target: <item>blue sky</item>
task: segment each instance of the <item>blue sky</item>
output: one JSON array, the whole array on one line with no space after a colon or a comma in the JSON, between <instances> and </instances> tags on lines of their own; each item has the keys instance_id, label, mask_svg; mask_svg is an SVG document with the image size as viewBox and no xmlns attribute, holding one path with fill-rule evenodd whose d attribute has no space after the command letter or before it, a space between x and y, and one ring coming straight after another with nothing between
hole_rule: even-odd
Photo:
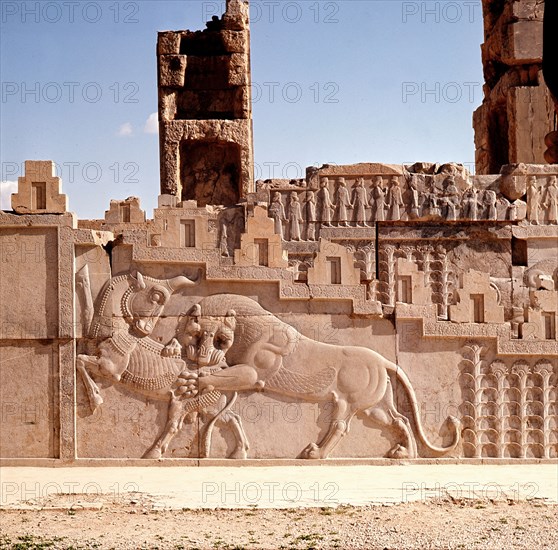
<instances>
[{"instance_id":1,"label":"blue sky","mask_svg":"<svg viewBox=\"0 0 558 550\"><path fill-rule=\"evenodd\" d=\"M472 168L474 157L472 111L482 102L482 10L480 1L409 2L394 0L287 1L252 0L252 76L254 84L255 177L302 177L306 166L327 163L343 164L361 162L407 163L416 161L461 162ZM195 0L153 1L1 1L0 68L1 92L0 151L3 206L26 159L55 160L71 207L82 218L102 218L111 198L139 196L150 217L159 193L158 140L153 114L157 111L156 38L159 30L201 29L210 16L222 13L224 2Z\"/></svg>"}]
</instances>

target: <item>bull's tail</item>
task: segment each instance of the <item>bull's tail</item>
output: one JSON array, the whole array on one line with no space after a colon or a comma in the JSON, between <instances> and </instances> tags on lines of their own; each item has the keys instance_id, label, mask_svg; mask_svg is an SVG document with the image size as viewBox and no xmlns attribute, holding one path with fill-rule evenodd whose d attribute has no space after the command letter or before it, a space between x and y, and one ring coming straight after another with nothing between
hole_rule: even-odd
<instances>
[{"instance_id":1,"label":"bull's tail","mask_svg":"<svg viewBox=\"0 0 558 550\"><path fill-rule=\"evenodd\" d=\"M416 429L420 440L436 457L444 455L450 452L456 448L460 440L460 421L456 418L452 416L448 416L448 420L452 427L454 433L453 437L453 441L448 447L439 447L434 445L429 442L424 432L420 417L420 412L415 392L409 379L405 372L397 365L391 365L387 368L394 373L405 389L409 398L415 419Z\"/></svg>"}]
</instances>

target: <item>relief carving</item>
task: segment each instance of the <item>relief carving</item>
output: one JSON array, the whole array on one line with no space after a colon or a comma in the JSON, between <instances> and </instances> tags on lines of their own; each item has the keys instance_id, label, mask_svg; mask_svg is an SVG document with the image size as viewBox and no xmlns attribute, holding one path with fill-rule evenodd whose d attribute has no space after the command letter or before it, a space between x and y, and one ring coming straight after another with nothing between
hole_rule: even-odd
<instances>
[{"instance_id":1,"label":"relief carving","mask_svg":"<svg viewBox=\"0 0 558 550\"><path fill-rule=\"evenodd\" d=\"M301 225L303 221L302 212L301 207L300 200L297 193L293 191L290 198L288 219L289 223L290 239L292 241L300 241L302 237Z\"/></svg>"},{"instance_id":2,"label":"relief carving","mask_svg":"<svg viewBox=\"0 0 558 550\"><path fill-rule=\"evenodd\" d=\"M549 361L543 360L533 363L527 360L517 360L510 365L501 360L494 360L488 365L483 359L486 349L480 344L472 342L464 346L465 368L461 376L464 398L462 418L465 456L477 458L491 457L504 458L556 458L558 454L558 409L556 404L557 388L557 368Z\"/></svg>"},{"instance_id":3,"label":"relief carving","mask_svg":"<svg viewBox=\"0 0 558 550\"><path fill-rule=\"evenodd\" d=\"M147 397L169 402L168 417L163 434L174 435L181 427L189 414L203 411L209 407L221 405L221 410L208 424L203 439L203 449L209 454L211 433L217 420L228 423L236 437L238 444L231 458L245 458L248 445L239 417L230 410L236 398L234 394L229 401L219 392L214 391L197 396L193 385L181 383L192 369L208 369L212 372L226 367L223 353L203 354L203 348L195 349L189 345L186 360L181 359L182 345L174 338L166 347L150 337L172 294L182 289L193 286L195 282L183 276L162 280L145 277L138 272L136 276L128 275L112 278L101 292L98 309L89 332L91 337L98 340L96 355L77 355L76 368L84 384L92 413L104 402L100 390L92 375L112 384L120 384ZM160 458L166 451L170 440L169 436L160 438L143 458ZM118 311L112 311L111 305L115 305Z\"/></svg>"},{"instance_id":4,"label":"relief carving","mask_svg":"<svg viewBox=\"0 0 558 550\"><path fill-rule=\"evenodd\" d=\"M143 456L156 460L185 448L200 458L216 455L247 459L251 437L253 458L327 458L335 451L350 458L441 456L512 459L557 459L558 455L558 166L521 163L519 151L504 151L501 146L533 148L542 118L499 129L513 132L494 149L499 155L472 175L463 165L420 162L410 165L370 163L308 167L305 178L254 181L248 0L229 0L224 18L214 17L206 31L161 32L158 45L161 194L152 219L147 218L138 198L113 200L103 219L80 219L70 212L52 161L27 161L9 210L0 212L0 349L14 350L1 360L2 408L20 400L22 390L48 407L51 420L40 426L0 426L1 456L26 457L41 439L40 455L63 459ZM234 407L263 400L258 391L275 396L273 405L293 401L306 414L300 424L243 424L243 414ZM422 424L419 403L452 405L458 392L464 429L450 416L444 429ZM132 433L117 414L100 418L100 412L123 404L142 409ZM192 297L185 294L198 282L177 274L195 269L206 274ZM335 339L324 343L301 334L318 334L320 325L335 331ZM366 439L368 422L381 428L389 441ZM355 416L366 422L338 447ZM494 146L488 133L477 145L480 158ZM331 419L313 417L315 411L333 410ZM518 159L518 164L499 167L503 158ZM410 405L408 413L396 405L396 398ZM137 269L146 269L159 279L141 275ZM517 92L530 94L536 87L522 87ZM180 439L194 432L192 445Z\"/></svg>"},{"instance_id":5,"label":"relief carving","mask_svg":"<svg viewBox=\"0 0 558 550\"><path fill-rule=\"evenodd\" d=\"M280 191L273 194L273 199L269 207L269 212L274 221L275 233L283 239L284 238L283 223L287 221Z\"/></svg>"},{"instance_id":6,"label":"relief carving","mask_svg":"<svg viewBox=\"0 0 558 550\"><path fill-rule=\"evenodd\" d=\"M545 201L544 206L548 213L548 223L554 225L558 224L558 189L557 178L558 177L554 176L550 178L546 192Z\"/></svg>"},{"instance_id":7,"label":"relief carving","mask_svg":"<svg viewBox=\"0 0 558 550\"><path fill-rule=\"evenodd\" d=\"M368 201L367 192L364 185L364 178L359 178L353 188L353 194L352 199L354 206L354 220L356 227L368 227L367 221L366 208L368 205Z\"/></svg>"},{"instance_id":8,"label":"relief carving","mask_svg":"<svg viewBox=\"0 0 558 550\"><path fill-rule=\"evenodd\" d=\"M386 199L386 195L385 190L383 186L383 179L380 175L374 179L374 183L371 192L372 197L370 202L373 207L374 216L373 221L380 222L385 220L385 211L387 206Z\"/></svg>"},{"instance_id":9,"label":"relief carving","mask_svg":"<svg viewBox=\"0 0 558 550\"><path fill-rule=\"evenodd\" d=\"M334 205L331 201L329 190L328 188L329 182L328 178L323 178L320 183L320 189L318 193L319 206L319 210L320 214L319 220L323 226L328 227L332 227L332 210L334 209Z\"/></svg>"},{"instance_id":10,"label":"relief carving","mask_svg":"<svg viewBox=\"0 0 558 550\"><path fill-rule=\"evenodd\" d=\"M338 185L336 197L337 221L338 227L348 227L348 222L349 218L348 209L353 207L352 202L351 204L349 193L346 187L346 183L344 178L339 178Z\"/></svg>"},{"instance_id":11,"label":"relief carving","mask_svg":"<svg viewBox=\"0 0 558 550\"><path fill-rule=\"evenodd\" d=\"M399 221L401 218L401 209L404 204L401 190L400 186L399 181L396 177L392 177L390 181L390 185L388 193L389 217L389 221Z\"/></svg>"},{"instance_id":12,"label":"relief carving","mask_svg":"<svg viewBox=\"0 0 558 550\"><path fill-rule=\"evenodd\" d=\"M304 203L306 214L306 219L307 223L306 230L306 241L316 241L316 224L317 220L316 211L316 200L315 195L313 191L308 191Z\"/></svg>"},{"instance_id":13,"label":"relief carving","mask_svg":"<svg viewBox=\"0 0 558 550\"><path fill-rule=\"evenodd\" d=\"M304 401L328 404L335 408L327 432L319 443L311 443L301 452L300 457L311 459L327 458L343 436L348 433L350 423L357 414L375 424L388 429L400 438L388 453L389 458L418 457L417 445L409 419L398 412L394 405L391 377L404 388L413 412L418 438L431 456L442 456L454 450L460 439L458 422L453 418L448 418L452 431L452 442L446 447L434 446L428 442L421 424L416 395L406 374L396 365L370 349L350 346L334 346L320 343L305 337L296 330L265 310L255 301L239 295L215 295L201 300L188 314L187 333L192 340L196 356L222 356L231 367L211 373L188 373L184 375L185 393L194 397L198 392L203 396L213 392L262 391ZM163 440L172 436L170 429L162 436Z\"/></svg>"}]
</instances>

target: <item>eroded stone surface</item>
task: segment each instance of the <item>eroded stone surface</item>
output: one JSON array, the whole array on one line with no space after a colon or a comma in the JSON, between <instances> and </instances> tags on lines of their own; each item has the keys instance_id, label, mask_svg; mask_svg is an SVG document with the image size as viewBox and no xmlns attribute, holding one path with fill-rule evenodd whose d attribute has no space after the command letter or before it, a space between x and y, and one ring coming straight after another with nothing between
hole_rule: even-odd
<instances>
[{"instance_id":1,"label":"eroded stone surface","mask_svg":"<svg viewBox=\"0 0 558 550\"><path fill-rule=\"evenodd\" d=\"M558 351L557 322L558 167L534 165L508 166L501 176L472 176L456 165L435 166L422 163L411 166L359 165L335 168L338 174L312 173L311 180L265 185L238 207L206 206L162 194L153 219L146 219L136 198L113 202L104 220L76 222L71 214L30 214L22 216L2 212L2 345L9 360L2 363L2 375L15 380L20 350L46 348L50 357L36 381L37 389L49 384L40 401L48 420L34 423L31 432L22 421L31 413L14 409L20 386L7 384L1 396L13 422L3 426L2 439L16 442L2 456L116 458L202 457L259 458L393 457L552 458L558 455L555 401ZM525 185L527 201L508 199L512 191ZM34 274L43 273L32 287L28 285L29 260ZM488 420L481 407L495 407ZM339 198L348 201L340 213ZM26 444L27 431L36 443ZM512 187L503 181L515 177Z\"/></svg>"},{"instance_id":2,"label":"eroded stone surface","mask_svg":"<svg viewBox=\"0 0 558 550\"><path fill-rule=\"evenodd\" d=\"M16 212L21 214L32 213L65 213L68 209L68 201L66 195L61 194L61 179L55 176L55 167L53 161L25 161L25 176L18 178L18 192L12 195L12 209Z\"/></svg>"},{"instance_id":3,"label":"eroded stone surface","mask_svg":"<svg viewBox=\"0 0 558 550\"><path fill-rule=\"evenodd\" d=\"M545 136L553 130L554 106L550 92L544 82L542 70L544 1L522 0L515 1L483 0L485 36L482 52L485 80L483 105L474 113L474 119L477 174L497 174L503 165L516 163L545 163Z\"/></svg>"},{"instance_id":4,"label":"eroded stone surface","mask_svg":"<svg viewBox=\"0 0 558 550\"><path fill-rule=\"evenodd\" d=\"M196 200L202 206L209 204L233 205L253 191L253 160L251 100L249 9L247 0L227 0L227 10L221 19L214 17L204 31L167 31L159 33L158 54L159 82L159 114L161 165L161 193L177 196L181 200Z\"/></svg>"},{"instance_id":5,"label":"eroded stone surface","mask_svg":"<svg viewBox=\"0 0 558 550\"><path fill-rule=\"evenodd\" d=\"M556 459L558 455L558 337L558 165L506 164L491 175L472 175L461 165L418 162L411 166L366 163L309 168L305 179L252 182L252 152L249 92L249 34L246 2L229 0L224 18L212 20L205 32L161 32L158 40L161 131L162 194L151 220L135 197L112 201L103 220L79 220L69 212L50 161L28 161L13 201L14 212L0 212L0 396L3 418L0 428L0 456L14 458L141 458L322 459L334 457ZM515 25L511 42L500 52L497 39L487 39L490 55L531 61L536 44L525 43L523 27ZM538 12L515 2L517 23L537 22ZM486 11L492 28L511 16L507 7L502 15Z\"/></svg>"}]
</instances>

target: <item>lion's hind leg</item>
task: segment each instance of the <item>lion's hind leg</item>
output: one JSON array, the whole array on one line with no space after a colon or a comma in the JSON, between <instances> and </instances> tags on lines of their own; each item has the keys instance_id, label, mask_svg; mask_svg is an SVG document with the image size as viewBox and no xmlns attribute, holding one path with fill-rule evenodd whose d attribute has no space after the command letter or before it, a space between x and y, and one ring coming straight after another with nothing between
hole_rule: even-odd
<instances>
[{"instance_id":1,"label":"lion's hind leg","mask_svg":"<svg viewBox=\"0 0 558 550\"><path fill-rule=\"evenodd\" d=\"M416 442L411 425L407 417L398 412L394 403L392 384L389 381L383 399L375 405L361 412L369 419L369 420L380 427L390 429L395 431L402 435L402 443L395 444L388 452L385 457L398 459L407 458L416 458L418 455Z\"/></svg>"},{"instance_id":2,"label":"lion's hind leg","mask_svg":"<svg viewBox=\"0 0 558 550\"><path fill-rule=\"evenodd\" d=\"M349 431L350 423L356 412L356 410L349 406L348 402L344 399L340 399L336 393L332 391L332 400L335 406L335 409L327 432L319 444L313 443L309 444L298 457L304 459L326 459L339 442Z\"/></svg>"}]
</instances>

